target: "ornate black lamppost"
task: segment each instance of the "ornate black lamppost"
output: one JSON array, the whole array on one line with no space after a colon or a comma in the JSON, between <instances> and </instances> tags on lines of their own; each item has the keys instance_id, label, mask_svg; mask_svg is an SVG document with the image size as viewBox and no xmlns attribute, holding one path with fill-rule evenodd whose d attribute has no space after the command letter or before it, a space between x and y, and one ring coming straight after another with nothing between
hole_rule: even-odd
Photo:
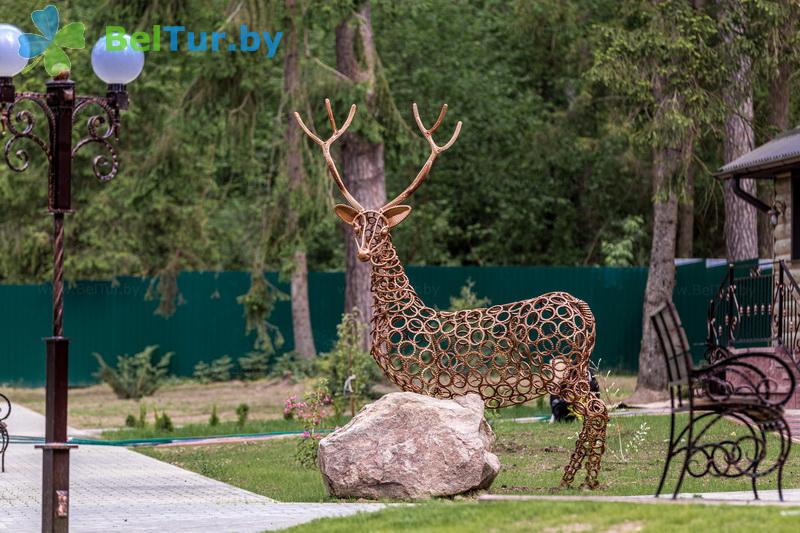
<instances>
[{"instance_id":1,"label":"ornate black lamppost","mask_svg":"<svg viewBox=\"0 0 800 533\"><path fill-rule=\"evenodd\" d=\"M3 24L0 28L0 109L4 136L9 135L3 146L5 161L11 170L23 173L29 166L29 153L19 142L27 141L41 149L48 161L48 208L54 220L54 260L53 275L52 336L46 338L46 419L45 444L38 446L43 452L42 532L68 532L69 498L69 451L77 446L67 443L68 338L64 337L63 318L64 290L64 216L72 212L71 197L72 162L76 154L87 145L98 145L103 153L92 160L93 173L102 181L112 180L118 172L118 154L112 142L118 139L120 112L128 108L126 84L137 78L144 64L144 53L135 51L129 46L124 51L107 51L104 37L98 41L92 52L92 66L97 76L109 85L106 97L78 96L67 70L46 83L46 93L15 92L13 77L25 67L28 60L19 55L19 29ZM71 140L75 123L85 123L85 135L75 143ZM49 135L46 140L36 132L37 119L44 119ZM34 108L35 113L27 109L17 110L17 106L24 103Z\"/></svg>"}]
</instances>

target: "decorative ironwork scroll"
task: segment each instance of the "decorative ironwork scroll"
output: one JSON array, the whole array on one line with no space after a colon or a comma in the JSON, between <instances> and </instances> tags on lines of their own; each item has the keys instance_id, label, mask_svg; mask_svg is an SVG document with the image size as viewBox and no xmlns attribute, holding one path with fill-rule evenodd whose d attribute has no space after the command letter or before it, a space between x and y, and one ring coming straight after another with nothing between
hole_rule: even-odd
<instances>
[{"instance_id":1,"label":"decorative ironwork scroll","mask_svg":"<svg viewBox=\"0 0 800 533\"><path fill-rule=\"evenodd\" d=\"M104 154L95 156L92 161L92 169L96 177L102 181L109 181L115 177L119 168L119 154L110 139L117 139L119 126L118 111L112 108L104 98L86 97L81 97L75 107L73 114L73 121L77 122L83 112L92 106L100 107L99 113L88 116L86 124L87 135L77 142L72 151L73 158L85 145L96 144L100 146Z\"/></svg>"},{"instance_id":2,"label":"decorative ironwork scroll","mask_svg":"<svg viewBox=\"0 0 800 533\"><path fill-rule=\"evenodd\" d=\"M17 105L27 102L33 103L41 110L48 124L48 133L52 130L54 123L54 116L47 104L44 96L37 93L20 93L14 100L2 108L2 121L4 130L8 131L10 137L5 143L3 148L5 161L10 169L15 172L23 172L28 169L30 162L30 155L25 147L16 147L21 141L28 140L40 148L49 161L51 157L49 143L40 137L35 131L37 124L37 119L33 112L28 109L16 110ZM20 163L15 163L12 159L13 154Z\"/></svg>"},{"instance_id":3,"label":"decorative ironwork scroll","mask_svg":"<svg viewBox=\"0 0 800 533\"><path fill-rule=\"evenodd\" d=\"M379 209L364 209L347 190L330 153L331 144L345 132L356 112L353 105L342 129L337 127L329 102L326 98L326 108L333 133L329 139L323 140L310 131L295 112L295 118L308 136L321 147L330 173L349 205L336 205L337 215L352 226L360 260L370 262L374 310L371 332L371 354L386 376L403 390L441 398L478 393L490 409L523 403L547 394L558 395L571 404L583 420L583 427L562 479L562 485L569 485L585 461L587 473L585 486L597 488L601 458L604 452L608 417L606 405L590 392L589 359L595 344L595 320L587 304L567 293L555 292L527 300L484 308L445 313L425 305L409 282L391 239L390 229L406 217L412 208L399 204L417 189L428 175L437 156L453 145L460 131L460 121L450 140L441 147L431 138L445 117L447 106L443 106L434 126L428 129L423 125L415 103L412 108L415 120L431 149L430 155L414 180L402 193Z\"/></svg>"},{"instance_id":4,"label":"decorative ironwork scroll","mask_svg":"<svg viewBox=\"0 0 800 533\"><path fill-rule=\"evenodd\" d=\"M0 393L0 472L5 472L5 453L9 445L10 439L5 420L9 417L11 410L11 404L7 397Z\"/></svg>"}]
</instances>

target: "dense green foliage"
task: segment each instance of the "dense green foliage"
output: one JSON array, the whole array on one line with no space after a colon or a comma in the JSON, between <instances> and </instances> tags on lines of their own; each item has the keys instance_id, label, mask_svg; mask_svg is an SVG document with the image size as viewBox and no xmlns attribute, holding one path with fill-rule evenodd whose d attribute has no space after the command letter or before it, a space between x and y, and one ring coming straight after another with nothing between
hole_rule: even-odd
<instances>
[{"instance_id":1,"label":"dense green foliage","mask_svg":"<svg viewBox=\"0 0 800 533\"><path fill-rule=\"evenodd\" d=\"M432 1L393 2L374 0L372 18L380 58L381 108L377 121L358 115L353 130L385 141L388 195L403 189L424 161L426 147L411 120L410 101L417 101L427 123L445 100L451 108L443 132L461 119L465 126L455 147L440 158L430 178L411 199L415 212L394 232L402 259L409 264L641 264L646 261L650 214L650 143L639 141L670 129L693 130L700 172L696 185L695 256L722 256L721 195L709 172L719 165L718 90L727 73L710 1L704 13L693 13L686 2L646 2L530 0ZM142 77L130 86L132 106L124 116L120 143L122 171L111 184L99 184L91 175L89 150L75 162L74 213L69 219L67 269L70 278L106 278L124 274L156 276L150 295L159 298L162 312L169 314L182 300L175 276L179 270L290 270L289 252L298 242L307 249L311 271L343 268L343 241L331 212L332 188L314 146L305 150L309 181L300 191L289 191L282 155L285 124L290 110L282 89L284 46L272 61L259 54L150 52ZM286 24L283 2L186 0L110 2L75 0L59 4L63 21L84 21L89 48L107 24L123 25L130 31L177 23L194 30L235 32L241 22L263 31L280 31ZM49 277L50 225L43 213L46 191L42 158L33 147L31 169L21 175L0 169L0 282L39 282ZM328 131L321 100L330 95L339 115L352 101L362 105L363 87L342 85L335 74L334 28L354 2L339 0L332 2L306 2L300 19L303 102L292 102L323 131ZM752 21L744 43L750 43L760 75L756 81L756 110L764 109L769 74L782 57L770 38L782 16L783 2L748 0ZM662 124L650 123L649 74L617 59L645 54L688 100L681 114ZM103 93L102 83L91 73L88 49L69 51L80 92ZM242 301L257 328L269 306L269 288L256 286ZM6 21L30 30L30 1L6 0L3 11ZM46 74L39 68L17 79L19 89L40 90ZM286 230L289 205L299 214L299 231ZM774 133L757 117L757 140ZM676 25L676 34L655 26L664 19ZM259 331L261 342L270 342L268 332Z\"/></svg>"}]
</instances>

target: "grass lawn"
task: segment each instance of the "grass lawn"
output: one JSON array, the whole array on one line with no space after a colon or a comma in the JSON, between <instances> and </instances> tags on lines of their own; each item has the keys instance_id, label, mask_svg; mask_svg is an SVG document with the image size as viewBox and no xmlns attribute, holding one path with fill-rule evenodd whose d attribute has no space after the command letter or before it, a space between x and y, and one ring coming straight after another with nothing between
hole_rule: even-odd
<instances>
[{"instance_id":1,"label":"grass lawn","mask_svg":"<svg viewBox=\"0 0 800 533\"><path fill-rule=\"evenodd\" d=\"M328 501L319 472L315 469L306 469L297 464L294 457L297 441L294 437L255 443L227 444L204 446L170 447L158 448L136 448L137 451L241 488L285 502L313 502Z\"/></svg>"},{"instance_id":2,"label":"grass lawn","mask_svg":"<svg viewBox=\"0 0 800 533\"><path fill-rule=\"evenodd\" d=\"M301 398L306 387L305 383L291 383L272 378L248 382L238 381L203 384L195 382L167 383L153 395L142 400L148 410L148 422L152 423L153 408L167 412L175 425L206 423L215 404L221 421L236 421L236 407L243 402L249 403L251 420L281 418L284 400L293 394ZM119 399L106 384L69 389L69 425L76 428L102 428L106 429L123 427L125 419L129 414L139 417L139 401ZM3 390L13 401L44 414L45 388L10 388Z\"/></svg>"},{"instance_id":3,"label":"grass lawn","mask_svg":"<svg viewBox=\"0 0 800 533\"><path fill-rule=\"evenodd\" d=\"M266 496L283 501L327 501L318 471L302 469L294 460L295 439L283 439L258 443L138 449L143 453ZM552 494L552 487L557 487L574 444L574 438L580 424L550 424L546 423L520 424L502 420L495 423L497 438L495 449L503 467L489 492L497 494ZM662 468L670 419L665 416L615 417L610 423L609 442L600 477L602 487L590 494L605 495L637 495L654 493ZM687 476L682 489L687 492L749 490L749 483L743 479L691 478ZM784 472L784 488L800 487L800 458L795 454L790 456ZM729 435L742 431L744 427L724 421L714 436ZM650 428L645 438L634 447L630 443L645 422ZM774 475L759 481L759 488L774 489ZM580 489L572 488L560 494L587 494ZM579 472L575 484L576 488L585 475Z\"/></svg>"},{"instance_id":4,"label":"grass lawn","mask_svg":"<svg viewBox=\"0 0 800 533\"><path fill-rule=\"evenodd\" d=\"M711 507L696 505L656 505L617 503L536 501L532 502L479 502L465 501L455 502L438 502L392 508L375 513L358 514L350 517L318 520L289 530L295 532L350 533L354 531L368 531L374 533L404 531L420 531L440 533L527 532L570 533L603 531L611 533L654 532L760 531L777 532L797 531L797 522L800 510L774 507Z\"/></svg>"}]
</instances>

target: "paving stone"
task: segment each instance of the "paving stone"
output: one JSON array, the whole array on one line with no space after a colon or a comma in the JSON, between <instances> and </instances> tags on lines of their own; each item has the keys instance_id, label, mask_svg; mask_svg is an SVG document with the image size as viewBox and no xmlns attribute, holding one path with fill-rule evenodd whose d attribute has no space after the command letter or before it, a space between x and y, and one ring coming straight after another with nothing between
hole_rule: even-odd
<instances>
[{"instance_id":1,"label":"paving stone","mask_svg":"<svg viewBox=\"0 0 800 533\"><path fill-rule=\"evenodd\" d=\"M148 457L122 447L84 445L71 452L70 519L71 531L80 533L131 532L162 532L168 529L172 533L208 531L245 533L281 529L323 517L345 516L364 511L373 511L383 508L382 504L281 503ZM40 531L41 464L42 452L29 444L11 444L6 455L6 474L0 474L0 530L21 533ZM43 426L43 416L14 404L9 424L11 435L38 436ZM17 434L14 427L26 430Z\"/></svg>"}]
</instances>

